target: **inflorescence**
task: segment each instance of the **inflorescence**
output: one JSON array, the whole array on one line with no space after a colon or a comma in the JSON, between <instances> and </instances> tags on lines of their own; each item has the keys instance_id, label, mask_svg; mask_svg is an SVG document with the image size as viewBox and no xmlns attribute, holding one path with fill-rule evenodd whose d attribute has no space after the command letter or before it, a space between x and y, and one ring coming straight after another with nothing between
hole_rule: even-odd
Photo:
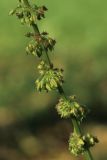
<instances>
[{"instance_id":1,"label":"inflorescence","mask_svg":"<svg viewBox=\"0 0 107 160\"><path fill-rule=\"evenodd\" d=\"M85 154L83 153L87 150L85 149L89 149L89 148L94 146L96 142L97 143L98 143L98 139L95 137L89 134L82 136L78 134L77 135L74 131L73 135L72 133L69 140L69 148L70 152L76 156L77 156L81 154Z\"/></svg>"},{"instance_id":2,"label":"inflorescence","mask_svg":"<svg viewBox=\"0 0 107 160\"><path fill-rule=\"evenodd\" d=\"M41 57L44 51L45 52L52 51L54 48L56 41L53 39L49 37L47 32L42 32L41 34L37 34L29 33L26 34L27 37L33 37L33 39L28 45L26 48L26 51L29 55L29 53L35 55L39 57Z\"/></svg>"},{"instance_id":3,"label":"inflorescence","mask_svg":"<svg viewBox=\"0 0 107 160\"><path fill-rule=\"evenodd\" d=\"M31 38L33 39L31 40L26 48L26 52L33 55L38 57L40 59L40 63L38 66L39 76L35 82L36 87L37 91L41 92L42 91L46 91L48 92L54 90L61 91L58 89L61 89L63 94L63 90L62 86L64 82L63 73L63 69L59 69L54 67L50 62L50 61L48 53L52 51L53 50L56 43L54 39L49 36L47 32L44 32L40 33L37 24L37 22L45 18L45 13L48 9L44 6L30 5L28 1L29 0L19 0L19 4L18 5L15 9L10 11L9 15L16 15L23 25L26 24L33 27L34 32L32 33L30 32L26 33L26 37ZM80 128L80 123L86 116L88 112L88 111L87 107L82 105L78 103L75 97L75 96L66 97L64 93L60 98L58 103L56 106L57 111L61 118L69 118L74 119L77 125L77 126L74 125L74 131L71 135L69 141L69 149L71 153L77 156L78 155L83 154L87 151L87 160L93 160L90 156L89 152L90 147L94 146L98 141L98 139L90 134L84 135L83 134L79 128ZM46 61L43 59L44 55L48 56L48 60ZM78 128L79 132L78 134L76 131L76 126Z\"/></svg>"},{"instance_id":4,"label":"inflorescence","mask_svg":"<svg viewBox=\"0 0 107 160\"><path fill-rule=\"evenodd\" d=\"M48 9L44 6L42 6L32 5L32 6L24 4L22 0L19 0L19 3L17 7L13 10L11 10L9 14L12 15L14 15L15 14L19 20L20 20L22 24L28 24L30 25L34 23L38 20L42 20L40 19L45 18L45 13Z\"/></svg>"},{"instance_id":5,"label":"inflorescence","mask_svg":"<svg viewBox=\"0 0 107 160\"><path fill-rule=\"evenodd\" d=\"M70 97L66 99L67 98L61 97L59 100L59 102L56 106L57 112L58 110L59 116L60 114L62 118L68 118L72 117L70 118L75 118L79 121L81 122L86 116L86 115L88 112L88 108L87 108L84 106L79 104L77 101L75 96L70 96Z\"/></svg>"},{"instance_id":6,"label":"inflorescence","mask_svg":"<svg viewBox=\"0 0 107 160\"><path fill-rule=\"evenodd\" d=\"M42 60L38 66L38 68L40 76L35 82L37 90L40 91L44 90L48 92L49 91L57 89L60 84L61 87L64 81L63 78L63 71L62 69L54 68L50 68L50 66L48 65L43 61Z\"/></svg>"}]
</instances>

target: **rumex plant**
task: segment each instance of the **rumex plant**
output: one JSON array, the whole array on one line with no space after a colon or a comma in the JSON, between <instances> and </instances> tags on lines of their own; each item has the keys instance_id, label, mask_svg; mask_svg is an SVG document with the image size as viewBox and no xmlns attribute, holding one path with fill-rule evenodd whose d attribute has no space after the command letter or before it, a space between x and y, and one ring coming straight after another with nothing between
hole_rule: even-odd
<instances>
[{"instance_id":1,"label":"rumex plant","mask_svg":"<svg viewBox=\"0 0 107 160\"><path fill-rule=\"evenodd\" d=\"M71 118L73 126L73 132L70 136L69 141L69 150L72 154L76 156L83 155L83 157L87 160L93 160L93 158L90 151L90 147L94 146L98 141L98 139L92 135L88 133L85 136L81 128L81 123L86 116L88 112L88 108L87 107L82 105L77 101L76 96L66 96L63 87L64 80L63 75L63 69L56 68L53 64L50 59L49 53L54 49L56 42L53 38L51 38L47 32L44 32L40 33L37 23L44 18L45 18L45 13L48 9L44 6L38 6L34 4L30 4L28 0L19 0L19 4L18 5L15 9L10 11L9 15L16 15L23 25L25 24L33 28L33 32L30 32L26 33L26 37L31 38L31 40L26 48L26 50L27 54L31 54L38 58L40 60L40 64L37 67L39 73L39 77L36 79L35 84L37 91L41 92L44 91L49 92L54 90L59 92L60 96L58 104L56 105L56 109L61 118Z\"/></svg>"}]
</instances>

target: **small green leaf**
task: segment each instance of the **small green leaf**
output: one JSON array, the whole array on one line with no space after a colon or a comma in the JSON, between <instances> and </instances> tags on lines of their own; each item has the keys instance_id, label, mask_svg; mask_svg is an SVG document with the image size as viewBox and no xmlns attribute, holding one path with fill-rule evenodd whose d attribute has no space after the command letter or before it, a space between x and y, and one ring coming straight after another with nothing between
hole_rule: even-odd
<instances>
[{"instance_id":1,"label":"small green leaf","mask_svg":"<svg viewBox=\"0 0 107 160\"><path fill-rule=\"evenodd\" d=\"M16 11L17 10L11 10L9 13L9 15L14 15Z\"/></svg>"}]
</instances>

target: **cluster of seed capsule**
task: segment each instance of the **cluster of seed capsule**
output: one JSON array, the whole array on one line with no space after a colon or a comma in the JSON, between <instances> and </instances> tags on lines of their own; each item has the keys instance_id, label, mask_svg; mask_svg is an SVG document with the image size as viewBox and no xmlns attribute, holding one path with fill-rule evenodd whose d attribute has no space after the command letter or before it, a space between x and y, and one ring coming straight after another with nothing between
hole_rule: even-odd
<instances>
[{"instance_id":1,"label":"cluster of seed capsule","mask_svg":"<svg viewBox=\"0 0 107 160\"><path fill-rule=\"evenodd\" d=\"M44 61L42 56L43 54L53 50L56 42L55 40L49 37L47 32L38 33L40 32L38 31L34 33L29 32L25 35L28 37L32 39L26 48L26 52L38 57L38 58L42 59L39 65L38 64L39 77L35 82L36 87L37 91L46 91L46 92L54 90L58 90L62 85L64 81L63 74L63 69L53 68L55 67L51 64L49 66L45 60ZM15 9L10 11L9 15L16 15L21 22L23 24L27 24L31 26L37 26L37 20L42 20L40 19L45 18L45 12L48 9L44 6L30 5L25 5L24 0L19 0L19 4ZM75 118L80 124L82 121L86 116L88 112L87 108L84 106L79 104L76 99L75 96L66 97L62 96L59 100L58 104L56 106L57 111L59 115L63 118ZM71 153L77 156L77 155L82 154L88 149L93 146L98 142L97 138L89 134L83 136L78 133L75 132L75 129L74 132L70 137L69 142L69 149Z\"/></svg>"},{"instance_id":2,"label":"cluster of seed capsule","mask_svg":"<svg viewBox=\"0 0 107 160\"><path fill-rule=\"evenodd\" d=\"M82 121L86 116L89 111L87 107L86 109L86 106L82 105L80 105L77 101L75 96L71 96L69 97L61 97L59 100L58 104L56 106L57 111L62 118L69 118L76 119L80 124ZM75 129L74 132L70 135L69 142L69 151L76 156L81 155L79 154L84 154L85 151L91 147L95 145L95 143L98 143L98 139L95 137L89 134L83 136L79 134L81 133L76 133Z\"/></svg>"},{"instance_id":3,"label":"cluster of seed capsule","mask_svg":"<svg viewBox=\"0 0 107 160\"><path fill-rule=\"evenodd\" d=\"M29 6L24 5L23 1L21 0L19 0L19 3L17 7L13 10L11 10L9 14L12 15L14 15L15 14L19 20L20 20L22 24L28 24L30 25L34 23L38 20L42 20L40 19L45 18L45 13L47 10L48 9L44 6L39 6L35 5Z\"/></svg>"},{"instance_id":4,"label":"cluster of seed capsule","mask_svg":"<svg viewBox=\"0 0 107 160\"><path fill-rule=\"evenodd\" d=\"M75 118L79 121L81 121L85 118L87 113L88 113L88 109L84 106L79 104L77 101L75 96L71 96L67 98L62 97L60 98L58 104L57 103L56 108L59 114L62 118L68 118L72 117L70 118Z\"/></svg>"},{"instance_id":5,"label":"cluster of seed capsule","mask_svg":"<svg viewBox=\"0 0 107 160\"><path fill-rule=\"evenodd\" d=\"M70 152L76 156L80 155L81 154L85 154L83 153L87 150L85 149L89 149L89 148L94 146L96 142L97 143L98 143L98 139L92 135L90 134L89 134L82 136L74 132L75 133L71 134L69 141L69 148Z\"/></svg>"},{"instance_id":6,"label":"cluster of seed capsule","mask_svg":"<svg viewBox=\"0 0 107 160\"><path fill-rule=\"evenodd\" d=\"M31 37L32 35L33 39L28 45L26 48L26 51L29 55L29 53L35 55L39 57L41 57L44 51L45 52L52 51L54 48L56 41L53 39L49 37L47 32L43 32L40 34L35 34L29 33L25 36L30 37Z\"/></svg>"},{"instance_id":7,"label":"cluster of seed capsule","mask_svg":"<svg viewBox=\"0 0 107 160\"><path fill-rule=\"evenodd\" d=\"M61 69L51 67L51 69L49 65L47 65L44 61L40 61L42 62L38 65L38 71L39 69L40 76L35 82L36 86L38 91L40 91L44 90L48 92L48 91L55 90L57 89L59 85L62 86L63 81L64 83L63 76L63 70Z\"/></svg>"}]
</instances>

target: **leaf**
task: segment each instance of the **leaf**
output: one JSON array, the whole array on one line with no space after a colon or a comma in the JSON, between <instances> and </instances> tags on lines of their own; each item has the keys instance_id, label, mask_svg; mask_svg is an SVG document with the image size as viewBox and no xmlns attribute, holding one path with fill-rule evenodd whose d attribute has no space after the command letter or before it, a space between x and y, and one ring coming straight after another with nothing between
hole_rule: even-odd
<instances>
[{"instance_id":1,"label":"leaf","mask_svg":"<svg viewBox=\"0 0 107 160\"><path fill-rule=\"evenodd\" d=\"M15 8L13 11L12 9L9 13L9 15L11 15L15 14L16 10Z\"/></svg>"},{"instance_id":2,"label":"leaf","mask_svg":"<svg viewBox=\"0 0 107 160\"><path fill-rule=\"evenodd\" d=\"M49 91L51 91L51 87L47 84L46 85L46 89Z\"/></svg>"}]
</instances>

